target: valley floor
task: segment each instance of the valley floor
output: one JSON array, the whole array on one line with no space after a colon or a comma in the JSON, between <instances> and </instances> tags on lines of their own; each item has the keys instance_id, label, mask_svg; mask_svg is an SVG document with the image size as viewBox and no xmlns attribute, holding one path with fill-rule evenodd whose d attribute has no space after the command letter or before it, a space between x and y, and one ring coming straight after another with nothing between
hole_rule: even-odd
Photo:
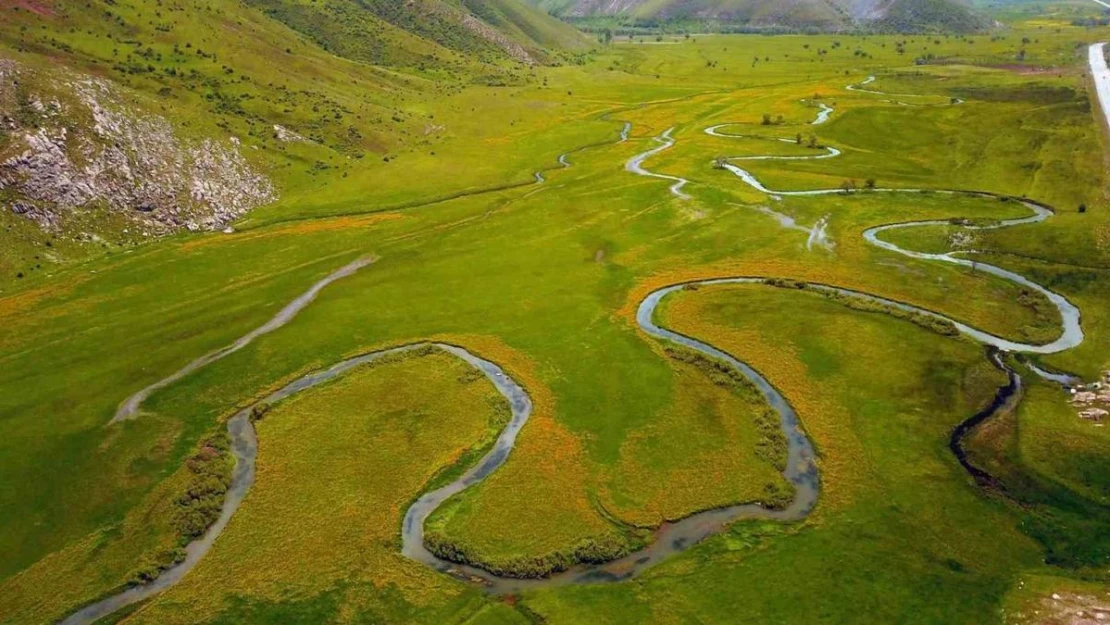
<instances>
[{"instance_id":1,"label":"valley floor","mask_svg":"<svg viewBox=\"0 0 1110 625\"><path fill-rule=\"evenodd\" d=\"M281 180L281 161L268 162L282 198L237 221L228 233L183 233L3 283L0 314L0 623L94 623L936 623L1053 622L1056 601L1094 616L1110 602L1110 431L1094 410L1110 409L1110 395L1076 399L1040 370L1092 382L1110 370L1110 218L1104 116L1096 94L1110 78L1098 47L1110 32L1045 18L1011 26L1003 37L699 36L660 46L612 45L578 64L541 68L527 85L470 88L415 104L450 137L387 162L355 162Z\"/></svg>"}]
</instances>

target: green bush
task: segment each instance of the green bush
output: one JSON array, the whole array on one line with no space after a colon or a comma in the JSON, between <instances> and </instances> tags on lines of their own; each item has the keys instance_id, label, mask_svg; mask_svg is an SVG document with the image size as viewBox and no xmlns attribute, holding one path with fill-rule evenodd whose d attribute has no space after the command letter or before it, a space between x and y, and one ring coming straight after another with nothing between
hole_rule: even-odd
<instances>
[{"instance_id":1,"label":"green bush","mask_svg":"<svg viewBox=\"0 0 1110 625\"><path fill-rule=\"evenodd\" d=\"M219 516L227 490L231 482L231 475L234 462L231 457L229 437L225 431L204 441L197 452L184 463L191 475L183 492L176 497L172 523L178 537L178 545L183 546L202 535Z\"/></svg>"},{"instance_id":2,"label":"green bush","mask_svg":"<svg viewBox=\"0 0 1110 625\"><path fill-rule=\"evenodd\" d=\"M919 312L906 310L870 299L845 293L829 288L810 289L830 300L834 301L854 310L886 314L896 318L903 319L930 331L946 336L957 336L959 332L955 325L950 321ZM807 287L807 283L786 279L772 278L764 281L765 284L778 288L797 289L803 289ZM1021 303L1036 309L1040 301L1030 294Z\"/></svg>"},{"instance_id":3,"label":"green bush","mask_svg":"<svg viewBox=\"0 0 1110 625\"><path fill-rule=\"evenodd\" d=\"M538 556L518 556L487 562L476 557L468 547L454 543L439 533L429 532L425 537L425 546L439 558L453 562L477 567L499 576L527 579L543 578L568 569L578 564L600 564L623 557L642 544L638 541L631 541L626 537L611 535L583 539L568 551L557 551Z\"/></svg>"}]
</instances>

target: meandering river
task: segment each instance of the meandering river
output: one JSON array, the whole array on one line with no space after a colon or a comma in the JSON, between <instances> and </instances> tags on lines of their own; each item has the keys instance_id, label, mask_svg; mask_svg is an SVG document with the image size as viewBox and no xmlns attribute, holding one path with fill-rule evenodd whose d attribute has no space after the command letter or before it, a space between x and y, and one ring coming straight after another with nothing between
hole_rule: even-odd
<instances>
[{"instance_id":1,"label":"meandering river","mask_svg":"<svg viewBox=\"0 0 1110 625\"><path fill-rule=\"evenodd\" d=\"M650 149L631 158L625 165L625 170L638 175L674 181L674 183L669 187L670 193L682 199L691 199L689 195L681 190L689 181L684 178L651 172L643 167L643 163L649 158L675 145L675 140L671 135L674 129L673 127L668 129L658 136L653 138L653 141L662 144L657 147Z\"/></svg>"},{"instance_id":2,"label":"meandering river","mask_svg":"<svg viewBox=\"0 0 1110 625\"><path fill-rule=\"evenodd\" d=\"M652 292L638 305L636 323L648 336L677 344L728 364L751 381L780 417L780 425L788 443L788 459L783 475L795 488L794 500L784 509L768 509L752 503L709 510L660 527L648 547L606 564L578 566L543 579L525 580L497 576L479 568L447 562L430 553L424 545L424 522L444 501L483 480L506 461L533 409L527 391L499 366L457 345L423 342L397 346L346 359L325 370L309 374L268 395L261 401L269 405L389 355L427 348L438 349L459 358L480 371L510 404L512 415L487 455L450 483L421 495L405 513L402 525L402 554L448 574L479 583L494 593L513 593L539 587L625 580L743 518L804 519L818 499L819 479L814 450L793 408L768 380L740 359L709 344L658 325L654 314L664 298L691 285L762 284L776 276L716 278L667 286ZM200 538L186 546L186 557L153 580L85 607L62 621L65 625L87 625L124 607L149 598L176 584L199 562L216 541L253 485L258 444L251 418L253 406L237 413L227 422L236 464L219 519ZM1079 309L1063 297L1013 272L977 262L974 267L1042 293L1058 308L1062 320L1061 335L1050 344L1032 345L1004 339L929 310L877 296L829 285L811 284L810 289L827 290L948 321L963 334L987 346L1010 352L1053 353L1074 347L1083 340ZM134 417L150 394L250 344L253 340L288 323L326 287L370 264L374 259L357 259L323 278L267 322L226 347L209 353L124 400L112 422ZM930 220L875 226L862 234L871 245L915 259L970 265L971 261L956 253L934 254L904 249L879 237L882 232L902 228L949 225L947 221ZM653 139L662 145L632 157L624 167L634 174L673 181L669 192L685 200L691 197L682 191L687 179L651 172L643 167L644 160L675 145L671 128ZM1110 124L1110 71L1102 54L1102 43L1090 47L1090 62L1103 110ZM1050 209L1037 203L1020 200L1033 214L984 226L963 226L971 229L1002 228L1040 222L1053 214ZM725 166L752 187L771 196L842 193L841 188L802 191L770 191L752 174L730 163ZM781 160L832 158L841 153L833 147L811 156L752 155L729 158L733 160ZM833 110L822 103L815 125L825 122ZM723 124L705 129L706 134L721 137L737 137L719 131ZM631 127L626 121L619 140L627 140ZM873 76L850 90L867 91L859 87L873 82ZM912 192L908 189L874 189L881 192ZM954 449L958 453L958 431L953 434ZM569 167L565 153L558 162ZM1066 377L1045 372L1045 376Z\"/></svg>"}]
</instances>

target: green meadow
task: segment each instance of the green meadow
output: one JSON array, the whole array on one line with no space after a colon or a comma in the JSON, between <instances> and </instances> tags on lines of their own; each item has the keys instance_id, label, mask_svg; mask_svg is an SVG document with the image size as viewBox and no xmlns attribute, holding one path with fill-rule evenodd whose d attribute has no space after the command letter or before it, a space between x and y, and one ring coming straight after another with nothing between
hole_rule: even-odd
<instances>
[{"instance_id":1,"label":"green meadow","mask_svg":"<svg viewBox=\"0 0 1110 625\"><path fill-rule=\"evenodd\" d=\"M1104 125L1086 68L1087 43L1110 39L1110 28L1073 27L1071 4L1056 15L1013 13L999 36L696 35L671 45L623 43L565 54L561 63L531 67L457 60L404 72L338 56L253 8L299 3L228 3L211 29L200 17L168 34L141 25L132 35L170 49L185 39L218 55L197 72L251 76L215 89L257 113L276 106L291 127L313 127L320 141L280 146L252 115L221 117L187 78L164 97L150 73L117 75L143 106L164 107L187 132L237 134L280 188L280 199L236 222L232 233L192 233L96 248L62 245L45 262L47 237L5 211L0 218L12 241L0 263L0 623L51 623L165 565L183 541L175 516L195 458L232 415L296 378L359 353L428 339L456 344L498 364L525 388L536 407L505 465L437 510L426 528L481 566L520 573L592 542L623 552L641 547L660 523L728 504L777 500L785 490L765 403L750 387L725 384L637 328L634 310L648 292L673 283L734 275L777 278L839 286L919 306L1012 340L1047 344L1059 334L1059 314L1040 295L981 271L894 254L866 243L864 229L917 219L995 221L1028 214L1017 201L936 191L967 190L1034 199L1057 210L1047 221L974 234L976 258L1022 274L1071 300L1082 312L1083 344L1034 361L1093 380L1110 368L1110 210ZM805 290L731 285L680 291L659 308L659 324L719 347L760 371L793 406L818 455L822 489L814 512L798 523L744 520L627 582L544 588L502 598L401 556L400 523L409 503L488 445L508 414L504 399L460 362L437 352L369 366L279 403L258 422L258 479L223 535L179 585L112 618L121 623L998 623L1055 592L1094 592L1110 583L1110 441L1105 427L1078 418L1064 391L1015 365L1028 383L1019 405L970 437L971 456L1006 485L984 490L966 473L947 446L952 428L988 405L1005 378L971 339L941 335L894 315L859 310ZM27 14L2 27L5 54L49 73L43 53L65 55L86 71L114 76L102 23L90 14L47 44ZM150 396L136 419L108 425L121 400L261 325L316 281L361 256L375 262L329 286L290 323ZM850 193L772 198L713 164L716 157L815 154L807 146L763 139L809 137L843 152L833 159L734 161L775 191L858 186ZM648 170L689 179L684 200L667 192L671 182L631 174L624 164L670 127L676 144L644 162ZM907 250L951 252L956 227L940 226L884 234ZM827 217L830 246L807 246L807 233L783 227L763 209L789 215L806 228ZM818 101L836 109L826 124L812 125ZM743 139L709 136L704 128L720 124ZM335 105L340 121L319 124L320 108ZM871 76L869 87L898 97L845 89ZM291 53L260 43L292 37ZM445 78L499 75L502 83ZM350 127L367 140L349 145Z\"/></svg>"}]
</instances>

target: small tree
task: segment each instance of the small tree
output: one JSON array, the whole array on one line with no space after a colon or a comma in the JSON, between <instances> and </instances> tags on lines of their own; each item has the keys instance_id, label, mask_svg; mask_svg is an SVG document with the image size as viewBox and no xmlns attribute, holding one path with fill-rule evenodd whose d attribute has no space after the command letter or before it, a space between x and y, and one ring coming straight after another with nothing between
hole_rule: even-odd
<instances>
[{"instance_id":1,"label":"small tree","mask_svg":"<svg viewBox=\"0 0 1110 625\"><path fill-rule=\"evenodd\" d=\"M1081 213L1085 213L1087 210L1087 206L1085 203L1081 203L1078 207L1078 212Z\"/></svg>"},{"instance_id":2,"label":"small tree","mask_svg":"<svg viewBox=\"0 0 1110 625\"><path fill-rule=\"evenodd\" d=\"M813 148L818 148L818 140L815 134L810 134L808 140L808 147Z\"/></svg>"},{"instance_id":3,"label":"small tree","mask_svg":"<svg viewBox=\"0 0 1110 625\"><path fill-rule=\"evenodd\" d=\"M803 143L803 137L801 133L797 133L796 138L796 144L798 145L802 145Z\"/></svg>"},{"instance_id":4,"label":"small tree","mask_svg":"<svg viewBox=\"0 0 1110 625\"><path fill-rule=\"evenodd\" d=\"M868 178L865 182L866 189L873 190L876 188L876 180L873 178Z\"/></svg>"},{"instance_id":5,"label":"small tree","mask_svg":"<svg viewBox=\"0 0 1110 625\"><path fill-rule=\"evenodd\" d=\"M857 183L853 180L844 180L840 186L841 190L846 194L850 194L854 192L857 188Z\"/></svg>"},{"instance_id":6,"label":"small tree","mask_svg":"<svg viewBox=\"0 0 1110 625\"><path fill-rule=\"evenodd\" d=\"M728 162L727 157L719 156L714 158L714 165L713 165L715 169L725 169Z\"/></svg>"},{"instance_id":7,"label":"small tree","mask_svg":"<svg viewBox=\"0 0 1110 625\"><path fill-rule=\"evenodd\" d=\"M772 118L770 114L765 113L762 117L762 125L771 125L772 123Z\"/></svg>"}]
</instances>

